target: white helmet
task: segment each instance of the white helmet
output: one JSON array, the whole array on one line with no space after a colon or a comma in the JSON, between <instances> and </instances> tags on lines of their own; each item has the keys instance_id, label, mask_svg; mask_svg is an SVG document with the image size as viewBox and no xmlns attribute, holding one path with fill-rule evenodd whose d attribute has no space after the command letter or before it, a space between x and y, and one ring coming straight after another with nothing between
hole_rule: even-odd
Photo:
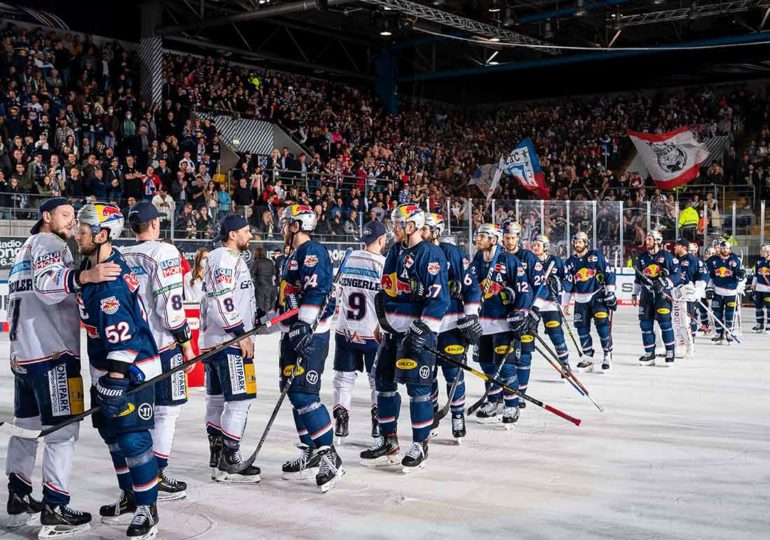
<instances>
[{"instance_id":1,"label":"white helmet","mask_svg":"<svg viewBox=\"0 0 770 540\"><path fill-rule=\"evenodd\" d=\"M426 219L425 212L417 205L409 203L399 205L392 211L391 216L392 223L395 225L399 225L404 229L409 222L411 222L415 224L416 229L422 229L426 223Z\"/></svg>"},{"instance_id":2,"label":"white helmet","mask_svg":"<svg viewBox=\"0 0 770 540\"><path fill-rule=\"evenodd\" d=\"M502 227L502 234L512 234L521 235L521 227L519 223L514 219L508 219L503 222Z\"/></svg>"},{"instance_id":3,"label":"white helmet","mask_svg":"<svg viewBox=\"0 0 770 540\"><path fill-rule=\"evenodd\" d=\"M445 228L445 221L443 215L435 213L428 213L425 218L425 225L429 227L433 232L437 232L436 237L439 237L443 232Z\"/></svg>"},{"instance_id":4,"label":"white helmet","mask_svg":"<svg viewBox=\"0 0 770 540\"><path fill-rule=\"evenodd\" d=\"M699 246L698 244L694 242L690 242L688 248L688 252L693 255L697 255L699 252Z\"/></svg>"},{"instance_id":5,"label":"white helmet","mask_svg":"<svg viewBox=\"0 0 770 540\"><path fill-rule=\"evenodd\" d=\"M300 222L300 231L307 233L311 233L315 228L317 224L317 217L313 209L309 206L301 204L293 204L284 208L281 217L281 224L287 223L291 225L295 222Z\"/></svg>"},{"instance_id":6,"label":"white helmet","mask_svg":"<svg viewBox=\"0 0 770 540\"><path fill-rule=\"evenodd\" d=\"M761 247L761 248L760 252L762 256L766 258L770 257L770 244L766 244Z\"/></svg>"},{"instance_id":7,"label":"white helmet","mask_svg":"<svg viewBox=\"0 0 770 540\"><path fill-rule=\"evenodd\" d=\"M543 251L546 253L549 251L550 245L550 241L548 236L543 234L536 236L535 241L541 243Z\"/></svg>"},{"instance_id":8,"label":"white helmet","mask_svg":"<svg viewBox=\"0 0 770 540\"><path fill-rule=\"evenodd\" d=\"M485 223L480 226L475 235L483 234L488 236L491 238L496 238L498 244L503 240L503 234L501 230L497 225L490 223Z\"/></svg>"},{"instance_id":9,"label":"white helmet","mask_svg":"<svg viewBox=\"0 0 770 540\"><path fill-rule=\"evenodd\" d=\"M105 229L109 231L108 241L112 241L120 237L124 226L124 217L119 208L115 205L101 202L85 204L79 211L77 217L79 224L85 224L90 226L93 234L97 235L101 230Z\"/></svg>"},{"instance_id":10,"label":"white helmet","mask_svg":"<svg viewBox=\"0 0 770 540\"><path fill-rule=\"evenodd\" d=\"M655 245L661 245L663 241L663 237L661 233L659 231L652 229L647 233L646 237L652 237L654 241Z\"/></svg>"},{"instance_id":11,"label":"white helmet","mask_svg":"<svg viewBox=\"0 0 770 540\"><path fill-rule=\"evenodd\" d=\"M579 231L573 236L572 243L574 249L575 242L579 240L583 242L587 250L590 245L588 236L585 232Z\"/></svg>"}]
</instances>

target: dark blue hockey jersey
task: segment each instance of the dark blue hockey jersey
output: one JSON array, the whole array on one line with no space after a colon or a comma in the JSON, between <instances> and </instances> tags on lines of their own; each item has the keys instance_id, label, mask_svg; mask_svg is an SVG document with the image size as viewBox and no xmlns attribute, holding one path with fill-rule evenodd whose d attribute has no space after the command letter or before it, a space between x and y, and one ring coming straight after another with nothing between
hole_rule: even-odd
<instances>
[{"instance_id":1,"label":"dark blue hockey jersey","mask_svg":"<svg viewBox=\"0 0 770 540\"><path fill-rule=\"evenodd\" d=\"M318 241L310 240L300 245L283 261L278 299L279 307L285 307L284 302L287 295L294 294L299 298L300 302L299 320L312 324L318 316L321 308L326 297L331 290L333 279L333 268L329 253ZM335 310L335 299L331 298L321 317L315 333L322 333L328 331L330 327L330 322Z\"/></svg>"},{"instance_id":2,"label":"dark blue hockey jersey","mask_svg":"<svg viewBox=\"0 0 770 540\"><path fill-rule=\"evenodd\" d=\"M385 312L390 325L396 332L406 332L413 321L421 320L434 332L439 333L442 319L448 311L450 303L449 299L447 261L441 248L426 241L422 241L410 248L398 243L393 245L386 256L381 283L385 296ZM419 298L413 298L421 288L425 294Z\"/></svg>"},{"instance_id":3,"label":"dark blue hockey jersey","mask_svg":"<svg viewBox=\"0 0 770 540\"><path fill-rule=\"evenodd\" d=\"M507 315L515 309L528 310L532 303L532 291L527 279L526 273L520 261L516 256L506 252L501 252L491 273L490 268L491 261L484 261L483 251L478 251L471 264L471 274L479 283L482 294L482 303L480 319L484 335L495 334L508 331ZM513 302L504 304L501 294L507 287L514 292Z\"/></svg>"},{"instance_id":4,"label":"dark blue hockey jersey","mask_svg":"<svg viewBox=\"0 0 770 540\"><path fill-rule=\"evenodd\" d=\"M709 286L713 286L716 293L725 296L729 296L734 295L737 288L739 280L736 276L742 269L742 265L738 256L734 254L730 254L726 259L718 255L714 255L707 260L706 265L710 279Z\"/></svg>"},{"instance_id":5,"label":"dark blue hockey jersey","mask_svg":"<svg viewBox=\"0 0 770 540\"><path fill-rule=\"evenodd\" d=\"M456 328L457 319L465 315L478 315L481 296L481 292L478 282L473 277L470 271L470 262L460 248L447 242L440 242L439 246L447 260L448 268L448 281L450 285L450 291L459 290L458 295L450 294L450 302L448 311L441 323L440 332L451 330Z\"/></svg>"},{"instance_id":6,"label":"dark blue hockey jersey","mask_svg":"<svg viewBox=\"0 0 770 540\"><path fill-rule=\"evenodd\" d=\"M538 273L542 273L537 271L536 267L539 262L538 257L531 251L520 247L515 253L509 252L511 254L517 257L521 264L521 266L525 272L527 280L534 292L539 285L535 283Z\"/></svg>"},{"instance_id":7,"label":"dark blue hockey jersey","mask_svg":"<svg viewBox=\"0 0 770 540\"><path fill-rule=\"evenodd\" d=\"M565 261L564 278L564 289L566 294L573 297L576 303L589 303L596 292L605 288L614 293L616 280L614 273L607 270L607 264L602 252L594 250L588 250L585 255L579 257L573 254Z\"/></svg>"},{"instance_id":8,"label":"dark blue hockey jersey","mask_svg":"<svg viewBox=\"0 0 770 540\"><path fill-rule=\"evenodd\" d=\"M558 298L554 296L548 284L543 285L546 281L546 271L553 262L553 267L548 277L555 276L563 283L565 282L565 266L559 257L552 255L548 255L545 259L541 260L538 258L532 266L534 271L531 285L534 291L533 293L537 296L534 303L535 306L542 311L557 311L558 309L555 303L562 303L561 294Z\"/></svg>"},{"instance_id":9,"label":"dark blue hockey jersey","mask_svg":"<svg viewBox=\"0 0 770 540\"><path fill-rule=\"evenodd\" d=\"M653 254L648 251L640 255L637 259L635 267L641 274L650 280L654 280L660 277L665 277L671 281L672 286L676 287L682 283L681 268L678 259L673 255L667 251L660 249L657 253ZM648 299L652 298L648 285L643 283L644 280L637 274L635 274L633 294L638 295L642 292L640 302L644 304ZM667 272L662 272L664 268Z\"/></svg>"},{"instance_id":10,"label":"dark blue hockey jersey","mask_svg":"<svg viewBox=\"0 0 770 540\"><path fill-rule=\"evenodd\" d=\"M763 257L760 257L757 262L755 268L754 277L752 281L752 285L757 291L764 292L770 292L770 260Z\"/></svg>"},{"instance_id":11,"label":"dark blue hockey jersey","mask_svg":"<svg viewBox=\"0 0 770 540\"><path fill-rule=\"evenodd\" d=\"M701 282L705 285L709 279L709 275L704 262L694 255L690 254L687 254L679 259L681 271L681 283L683 284Z\"/></svg>"},{"instance_id":12,"label":"dark blue hockey jersey","mask_svg":"<svg viewBox=\"0 0 770 540\"><path fill-rule=\"evenodd\" d=\"M109 371L114 363L134 364L141 369L147 379L157 376L162 372L157 346L153 338L145 316L145 311L138 294L139 282L118 251L114 251L104 262L112 262L121 266L122 274L115 281L92 284L80 290L77 297L81 319L87 334L87 347L90 365L97 372L93 379L102 372ZM81 265L82 270L90 268L90 261L86 258Z\"/></svg>"}]
</instances>

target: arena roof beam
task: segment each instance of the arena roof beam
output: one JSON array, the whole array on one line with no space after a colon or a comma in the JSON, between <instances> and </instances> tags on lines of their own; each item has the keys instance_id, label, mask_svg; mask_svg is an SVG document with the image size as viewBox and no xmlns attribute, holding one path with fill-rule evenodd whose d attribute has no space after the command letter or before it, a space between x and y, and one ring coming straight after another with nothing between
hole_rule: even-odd
<instances>
[{"instance_id":1,"label":"arena roof beam","mask_svg":"<svg viewBox=\"0 0 770 540\"><path fill-rule=\"evenodd\" d=\"M732 0L706 4L694 3L690 6L673 9L641 13L630 15L624 15L616 22L615 27L620 28L652 24L683 21L730 14L748 11L757 8L770 8L770 0Z\"/></svg>"},{"instance_id":2,"label":"arena roof beam","mask_svg":"<svg viewBox=\"0 0 770 540\"><path fill-rule=\"evenodd\" d=\"M461 16L414 2L409 0L359 0L364 3L377 6L410 15L420 19L437 23L443 26L457 29L492 40L498 40L509 43L527 45L548 45L545 41L523 34ZM560 54L557 49L546 49L543 51L552 54Z\"/></svg>"},{"instance_id":3,"label":"arena roof beam","mask_svg":"<svg viewBox=\"0 0 770 540\"><path fill-rule=\"evenodd\" d=\"M190 23L160 27L155 30L156 35L165 36L198 31L205 28L220 26L251 21L265 18L274 17L318 9L317 1L313 0L303 0L296 2L282 4L225 16L209 18ZM326 0L329 7L350 3L353 0Z\"/></svg>"}]
</instances>

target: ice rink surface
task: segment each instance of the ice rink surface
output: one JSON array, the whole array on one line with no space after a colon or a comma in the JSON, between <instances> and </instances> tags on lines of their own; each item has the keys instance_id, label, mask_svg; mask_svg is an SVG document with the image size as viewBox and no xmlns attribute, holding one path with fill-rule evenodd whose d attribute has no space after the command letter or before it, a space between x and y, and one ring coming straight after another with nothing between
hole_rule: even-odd
<instances>
[{"instance_id":1,"label":"ice rink surface","mask_svg":"<svg viewBox=\"0 0 770 540\"><path fill-rule=\"evenodd\" d=\"M643 350L634 309L622 306L614 320L615 364L610 374L582 374L581 379L606 410L603 414L570 386L559 381L555 370L535 354L529 394L584 420L579 428L530 404L513 430L484 426L468 420L468 435L460 447L452 441L448 419L441 423L441 436L431 442L426 469L412 475L360 466L357 454L370 443L367 379L359 376L351 418L351 437L339 449L347 474L333 491L322 496L313 483L289 483L280 478L281 463L297 456L297 438L287 400L256 463L262 468L262 482L255 486L215 484L209 480L208 449L203 420L204 390L194 389L179 421L169 472L188 483L188 499L160 504L160 538L264 539L293 538L530 538L678 538L709 539L770 538L770 335L752 335L753 310L744 310L744 344L718 347L700 338L695 360L678 360L674 367L640 367L637 360ZM100 504L114 501L118 491L108 451L88 421L82 426L71 487L74 508L96 513ZM252 407L244 441L244 454L253 451L277 398L277 334L256 339L258 396ZM0 419L12 419L12 378L8 365L8 334L1 334ZM402 455L411 443L407 396L404 388L399 429ZM103 526L97 516L90 532L80 538L125 538L123 529ZM466 377L469 404L482 394L483 383L471 375ZM331 407L331 351L323 384L322 400ZM14 531L1 530L2 538L33 538L37 528L28 527ZM35 473L35 496L40 496L40 464ZM0 440L0 458L4 465L7 440Z\"/></svg>"}]
</instances>

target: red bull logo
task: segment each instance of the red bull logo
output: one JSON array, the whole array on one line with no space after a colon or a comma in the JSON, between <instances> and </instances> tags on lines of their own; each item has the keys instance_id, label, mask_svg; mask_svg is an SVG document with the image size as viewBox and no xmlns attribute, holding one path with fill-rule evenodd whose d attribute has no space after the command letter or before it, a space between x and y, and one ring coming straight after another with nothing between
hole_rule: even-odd
<instances>
[{"instance_id":1,"label":"red bull logo","mask_svg":"<svg viewBox=\"0 0 770 540\"><path fill-rule=\"evenodd\" d=\"M765 277L770 277L770 267L762 267L757 269L756 274Z\"/></svg>"},{"instance_id":2,"label":"red bull logo","mask_svg":"<svg viewBox=\"0 0 770 540\"><path fill-rule=\"evenodd\" d=\"M594 278L596 274L596 270L595 269L583 267L581 268L575 273L574 278L574 282L586 282Z\"/></svg>"},{"instance_id":3,"label":"red bull logo","mask_svg":"<svg viewBox=\"0 0 770 540\"><path fill-rule=\"evenodd\" d=\"M487 299L499 294L504 288L502 285L496 282L484 279L481 285L482 291L485 291L484 298Z\"/></svg>"},{"instance_id":4,"label":"red bull logo","mask_svg":"<svg viewBox=\"0 0 770 540\"><path fill-rule=\"evenodd\" d=\"M661 270L660 266L656 264L651 264L644 268L642 272L643 275L652 278L656 278L660 276Z\"/></svg>"},{"instance_id":5,"label":"red bull logo","mask_svg":"<svg viewBox=\"0 0 770 540\"><path fill-rule=\"evenodd\" d=\"M717 277L724 278L729 277L733 275L733 271L727 267L719 267L715 268L714 273Z\"/></svg>"},{"instance_id":6,"label":"red bull logo","mask_svg":"<svg viewBox=\"0 0 770 540\"><path fill-rule=\"evenodd\" d=\"M292 294L296 294L302 291L300 288L289 283L285 281L282 281L280 286L279 297L279 304L284 305L285 300L288 295Z\"/></svg>"},{"instance_id":7,"label":"red bull logo","mask_svg":"<svg viewBox=\"0 0 770 540\"><path fill-rule=\"evenodd\" d=\"M396 273L384 274L381 279L381 284L384 291L391 297L396 297L403 293L411 293L411 288L409 283L398 279Z\"/></svg>"}]
</instances>

